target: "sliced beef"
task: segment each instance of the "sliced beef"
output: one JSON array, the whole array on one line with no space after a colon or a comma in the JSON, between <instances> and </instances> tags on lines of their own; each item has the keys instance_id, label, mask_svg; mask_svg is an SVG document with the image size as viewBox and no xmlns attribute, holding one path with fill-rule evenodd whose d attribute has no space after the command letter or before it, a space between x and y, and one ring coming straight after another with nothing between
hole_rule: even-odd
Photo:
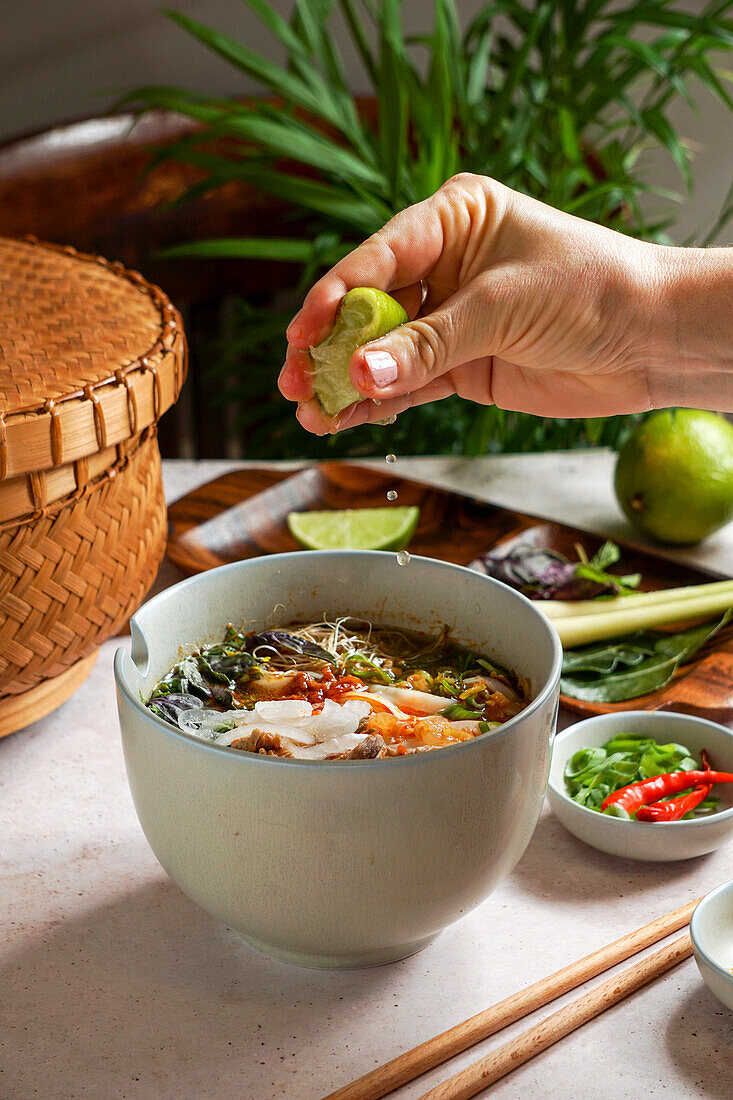
<instances>
[{"instance_id":1,"label":"sliced beef","mask_svg":"<svg viewBox=\"0 0 733 1100\"><path fill-rule=\"evenodd\" d=\"M292 757L292 753L284 747L279 735L271 732L264 732L255 728L247 737L239 738L232 742L231 747L239 750L262 754L273 755L284 757Z\"/></svg>"},{"instance_id":2,"label":"sliced beef","mask_svg":"<svg viewBox=\"0 0 733 1100\"><path fill-rule=\"evenodd\" d=\"M379 734L370 734L345 757L351 759L373 759L386 756L387 752L385 741Z\"/></svg>"}]
</instances>

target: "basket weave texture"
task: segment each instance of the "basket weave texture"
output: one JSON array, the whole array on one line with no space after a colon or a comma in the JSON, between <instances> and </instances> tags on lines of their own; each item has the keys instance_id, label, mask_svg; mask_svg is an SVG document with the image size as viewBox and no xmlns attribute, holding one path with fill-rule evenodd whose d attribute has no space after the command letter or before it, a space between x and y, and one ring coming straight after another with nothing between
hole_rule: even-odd
<instances>
[{"instance_id":1,"label":"basket weave texture","mask_svg":"<svg viewBox=\"0 0 733 1100\"><path fill-rule=\"evenodd\" d=\"M0 347L7 368L0 377L0 411L4 413L41 406L49 399L57 400L88 385L97 386L123 364L146 354L157 340L160 322L148 296L140 293L134 284L113 271L112 267L98 262L69 262L72 254L22 241L6 241L3 246L0 279L3 307L0 317ZM49 361L53 363L53 374L48 371Z\"/></svg>"},{"instance_id":2,"label":"basket weave texture","mask_svg":"<svg viewBox=\"0 0 733 1100\"><path fill-rule=\"evenodd\" d=\"M0 529L0 690L5 695L20 694L57 675L94 651L103 641L117 633L141 601L154 580L165 549L166 516L157 439L150 429L125 458L97 481L89 485L79 497L50 510L34 522Z\"/></svg>"},{"instance_id":3,"label":"basket weave texture","mask_svg":"<svg viewBox=\"0 0 733 1100\"><path fill-rule=\"evenodd\" d=\"M0 239L0 481L24 474L37 473L88 458L102 450L128 440L156 421L177 398L185 376L185 346L180 317L164 294L135 273L99 258L33 242ZM0 510L0 522L10 517Z\"/></svg>"},{"instance_id":4,"label":"basket weave texture","mask_svg":"<svg viewBox=\"0 0 733 1100\"><path fill-rule=\"evenodd\" d=\"M165 549L166 514L156 433L158 417L176 400L185 376L185 343L179 316L163 292L120 265L55 246L0 239L0 725L4 700L37 690L90 656L104 640L118 632L139 605L155 577Z\"/></svg>"}]
</instances>

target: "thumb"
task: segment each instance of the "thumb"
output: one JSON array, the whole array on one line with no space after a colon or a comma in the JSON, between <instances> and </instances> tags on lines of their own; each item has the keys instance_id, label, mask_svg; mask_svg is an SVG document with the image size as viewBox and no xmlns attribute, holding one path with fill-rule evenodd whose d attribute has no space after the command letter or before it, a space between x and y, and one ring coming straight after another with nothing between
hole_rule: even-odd
<instances>
[{"instance_id":1,"label":"thumb","mask_svg":"<svg viewBox=\"0 0 733 1100\"><path fill-rule=\"evenodd\" d=\"M366 397L383 400L419 390L451 369L491 353L489 327L487 323L487 304L476 287L472 286L459 291L431 313L396 328L392 332L357 349L350 361L350 373L353 384Z\"/></svg>"}]
</instances>

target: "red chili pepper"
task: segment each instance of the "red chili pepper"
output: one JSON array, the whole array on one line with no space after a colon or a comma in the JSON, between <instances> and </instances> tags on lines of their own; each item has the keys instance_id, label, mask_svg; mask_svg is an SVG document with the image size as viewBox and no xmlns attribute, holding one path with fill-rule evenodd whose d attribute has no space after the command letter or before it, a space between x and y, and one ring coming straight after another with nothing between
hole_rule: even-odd
<instances>
[{"instance_id":1,"label":"red chili pepper","mask_svg":"<svg viewBox=\"0 0 733 1100\"><path fill-rule=\"evenodd\" d=\"M657 802L641 807L637 813L637 820L647 822L669 822L679 820L703 801L709 794L712 788L710 784L700 786L686 795L670 800ZM706 750L701 750L701 760L703 768L707 773L711 770Z\"/></svg>"},{"instance_id":2,"label":"red chili pepper","mask_svg":"<svg viewBox=\"0 0 733 1100\"><path fill-rule=\"evenodd\" d=\"M641 806L636 815L637 821L652 822L669 822L679 820L687 813L692 810L703 801L710 793L712 785L699 786L688 794L676 799Z\"/></svg>"},{"instance_id":3,"label":"red chili pepper","mask_svg":"<svg viewBox=\"0 0 733 1100\"><path fill-rule=\"evenodd\" d=\"M601 805L602 811L612 805L618 805L632 815L643 806L654 803L663 798L683 791L690 788L717 783L733 783L733 774L723 772L699 770L695 771L668 773L634 783L622 788L608 796Z\"/></svg>"}]
</instances>

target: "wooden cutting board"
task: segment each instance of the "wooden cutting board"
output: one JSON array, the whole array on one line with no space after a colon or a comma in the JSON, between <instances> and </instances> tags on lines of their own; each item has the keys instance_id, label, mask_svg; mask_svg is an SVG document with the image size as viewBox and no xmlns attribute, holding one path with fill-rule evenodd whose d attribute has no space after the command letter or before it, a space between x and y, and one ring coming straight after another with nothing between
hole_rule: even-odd
<instances>
[{"instance_id":1,"label":"wooden cutting board","mask_svg":"<svg viewBox=\"0 0 733 1100\"><path fill-rule=\"evenodd\" d=\"M168 557L184 571L192 574L244 558L299 549L286 524L288 512L386 506L386 491L396 490L398 505L418 505L421 520L410 544L410 552L467 566L497 544L520 543L546 546L573 559L578 542L591 556L605 539L581 529L494 505L393 474L391 470L377 471L356 465L335 462L312 465L294 472L273 468L246 469L229 473L191 492L170 506ZM660 691L618 704L587 703L562 696L563 705L579 714L588 715L620 710L661 708L687 711L720 721L733 720L733 626L719 633L695 660L679 671L673 682ZM624 573L641 572L645 589L658 589L725 579L722 574L697 566L676 562L652 550L638 548L617 539L622 555L621 566Z\"/></svg>"}]
</instances>

